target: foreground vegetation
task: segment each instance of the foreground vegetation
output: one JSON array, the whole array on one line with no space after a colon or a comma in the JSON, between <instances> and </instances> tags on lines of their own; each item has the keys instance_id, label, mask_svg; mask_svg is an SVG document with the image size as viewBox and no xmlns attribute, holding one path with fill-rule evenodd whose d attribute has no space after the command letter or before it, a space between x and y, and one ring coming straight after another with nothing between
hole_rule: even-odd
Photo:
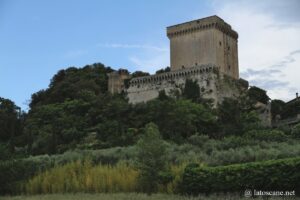
<instances>
[{"instance_id":1,"label":"foreground vegetation","mask_svg":"<svg viewBox=\"0 0 300 200\"><path fill-rule=\"evenodd\" d=\"M226 99L216 108L212 107L211 102L202 98L201 90L195 81L187 80L181 95L175 92L170 98L162 90L158 98L148 102L135 105L129 104L123 94L113 96L107 92L107 73L113 70L101 64L93 64L80 69L72 67L58 72L52 79L48 88L32 95L29 113L23 113L11 100L0 98L0 194L39 194L79 192L116 193L125 192L129 195L121 194L103 195L103 198L137 198L141 199L162 198L188 199L187 197L156 195L149 197L134 192L178 194L192 194L220 192L240 192L248 186L246 181L236 174L243 174L245 169L254 186L261 186L263 180L261 174L268 170L274 172L269 183L275 183L271 188L277 189L290 183L288 189L297 189L295 183L300 181L299 171L300 141L300 124L290 127L267 128L263 126L254 105L258 101L268 104L269 98L263 90L253 87L246 91L238 99ZM282 102L276 101L271 114L274 118L276 114L286 113ZM285 180L280 172L288 169L290 180ZM134 76L144 75L146 73L138 72ZM47 195L42 198L52 198L56 196ZM211 199L218 199L218 196L211 196ZM284 180L279 184L275 181ZM233 195L233 199L240 197Z\"/></svg>"},{"instance_id":2,"label":"foreground vegetation","mask_svg":"<svg viewBox=\"0 0 300 200\"><path fill-rule=\"evenodd\" d=\"M291 191L300 187L299 183L300 177L300 158L286 159L224 166L216 167L205 167L198 164L189 164L187 167L183 166L172 166L170 172L171 179L165 182L161 181L157 182L161 177L147 177L145 184L151 183L152 190L156 191L154 187L158 186L157 191L170 194L176 194L176 193L197 195L206 193L223 192L234 192L238 193L247 189L257 188L268 191L275 190L280 191L284 190ZM141 184L145 181L145 171L141 170L137 171L135 168L124 163L115 166L103 165L98 165L92 166L90 162L87 161L83 162L75 162L63 166L52 168L51 170L38 174L22 185L22 193L31 194L65 193L84 192L110 193L123 192L149 192L148 188L144 189ZM139 180L140 174L144 179Z\"/></svg>"},{"instance_id":3,"label":"foreground vegetation","mask_svg":"<svg viewBox=\"0 0 300 200\"><path fill-rule=\"evenodd\" d=\"M192 194L218 192L238 192L250 187L248 183L253 187L264 188L265 184L261 184L267 181L268 185L273 184L267 189L283 187L290 190L298 188L296 182L300 183L300 175L296 172L299 167L299 158L291 158L280 160L270 161L272 154L263 154L266 161L262 161L250 164L241 164L213 167L215 163L208 163L198 157L193 157L190 151L181 151L174 154L168 143L161 139L158 128L155 124L151 123L145 127L145 132L138 142L133 151L136 154L127 154L127 159L120 150L115 151L111 156L115 156L119 154L119 158L105 164L104 161L108 161L113 158L107 157L96 157L92 154L79 154L73 157L65 157L69 154L61 155L63 160L58 159L60 156L44 157L34 157L27 159L12 161L0 162L0 171L6 173L0 173L0 192L3 194L16 194L20 193L33 194L63 193L74 192L146 192L150 194L154 192ZM289 139L282 131L261 133L259 139L265 139L264 143L260 144L260 140L249 139L243 142L235 137L222 141L218 141L200 136L194 136L190 138L190 144L186 144L197 156L197 149L208 151L206 155L213 155L209 150L216 150L225 151L225 149L239 148L243 145L249 145L248 149L255 144L262 148L268 140L266 134L272 135L270 144L282 145L280 141ZM196 160L190 160L172 161L172 155L181 155ZM251 158L251 153L247 150L241 158ZM290 140L289 143L297 147L297 140ZM291 157L299 156L296 148L295 155L290 154ZM190 164L186 167L186 163L197 162L198 164ZM242 162L236 159L235 163L244 163L245 159ZM200 174L194 173L195 170L199 170ZM204 144L210 144L207 148ZM228 154L228 158L223 160L230 160ZM249 137L254 133L250 132ZM223 180L227 180L226 185ZM286 169L288 173L284 173Z\"/></svg>"}]
</instances>

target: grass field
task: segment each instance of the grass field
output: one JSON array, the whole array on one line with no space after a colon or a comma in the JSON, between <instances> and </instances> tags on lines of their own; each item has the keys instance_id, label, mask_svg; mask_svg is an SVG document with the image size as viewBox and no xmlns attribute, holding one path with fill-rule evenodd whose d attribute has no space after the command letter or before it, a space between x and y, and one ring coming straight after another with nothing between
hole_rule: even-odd
<instances>
[{"instance_id":1,"label":"grass field","mask_svg":"<svg viewBox=\"0 0 300 200\"><path fill-rule=\"evenodd\" d=\"M238 195L211 195L207 197L208 196L189 197L174 195L158 194L154 194L150 196L146 195L147 194L127 193L109 194L105 193L93 194L78 193L76 194L53 194L45 195L23 196L16 196L10 197L8 196L4 197L0 197L0 200L230 200L249 199L253 199L251 198L242 197ZM289 198L285 198L288 199L300 199L295 197L291 197ZM267 198L270 199L283 199L279 197L278 197L276 198ZM255 198L258 199L263 199L261 198Z\"/></svg>"}]
</instances>

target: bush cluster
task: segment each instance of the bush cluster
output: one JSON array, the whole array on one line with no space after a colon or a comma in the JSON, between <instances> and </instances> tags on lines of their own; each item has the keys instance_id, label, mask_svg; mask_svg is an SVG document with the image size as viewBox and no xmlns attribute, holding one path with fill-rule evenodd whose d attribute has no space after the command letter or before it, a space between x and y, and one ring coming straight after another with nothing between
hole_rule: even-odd
<instances>
[{"instance_id":1,"label":"bush cluster","mask_svg":"<svg viewBox=\"0 0 300 200\"><path fill-rule=\"evenodd\" d=\"M245 189L258 189L267 191L300 190L300 158L298 158L275 160L232 165L215 167L201 167L193 165L190 165L186 167L184 172L182 182L180 186L182 193L197 195L201 193L224 192L238 192L245 191Z\"/></svg>"},{"instance_id":2,"label":"bush cluster","mask_svg":"<svg viewBox=\"0 0 300 200\"><path fill-rule=\"evenodd\" d=\"M19 184L22 181L27 179L35 174L39 171L40 166L35 163L36 162L25 160L12 160L8 161L4 161L0 162L0 195L3 194L13 194L18 190Z\"/></svg>"},{"instance_id":3,"label":"bush cluster","mask_svg":"<svg viewBox=\"0 0 300 200\"><path fill-rule=\"evenodd\" d=\"M300 144L298 139L294 138L290 138L280 132L273 134L274 130L269 133L265 133L258 137L259 139L254 138L249 136L245 137L232 136L221 139L214 139L210 138L206 135L197 134L190 137L185 144L178 144L164 141L166 144L166 162L170 164L182 166L184 164L192 162L199 162L206 166L216 166L258 161L263 161L273 159L279 159L296 157L300 155ZM19 183L32 177L32 176L50 169L50 168L62 166L79 160L82 161L88 159L94 165L102 164L114 166L121 161L125 161L130 164L134 164L134 161L137 155L137 145L125 147L118 147L96 150L82 150L68 151L62 154L52 155L47 155L32 156L27 158L10 161L0 161L0 194L17 193ZM175 185L172 181L170 184L160 186L158 191L166 191L172 193L175 189ZM179 175L176 175L175 182L179 180ZM269 135L271 139L265 137L265 135ZM272 134L279 137L271 137ZM282 138L286 138L284 142Z\"/></svg>"},{"instance_id":4,"label":"bush cluster","mask_svg":"<svg viewBox=\"0 0 300 200\"><path fill-rule=\"evenodd\" d=\"M215 166L249 162L261 161L273 159L291 158L300 155L300 144L298 139L288 138L285 134L282 138L277 136L278 141L274 141L276 138L271 138L266 140L262 138L258 139L250 137L242 137L234 136L226 137L220 140L213 139L209 139L208 136L202 135L195 135L189 138L188 143L182 144L184 145L169 144L168 149L168 158L169 162L176 163L200 161L200 162L210 166ZM282 141L284 137L286 141Z\"/></svg>"}]
</instances>

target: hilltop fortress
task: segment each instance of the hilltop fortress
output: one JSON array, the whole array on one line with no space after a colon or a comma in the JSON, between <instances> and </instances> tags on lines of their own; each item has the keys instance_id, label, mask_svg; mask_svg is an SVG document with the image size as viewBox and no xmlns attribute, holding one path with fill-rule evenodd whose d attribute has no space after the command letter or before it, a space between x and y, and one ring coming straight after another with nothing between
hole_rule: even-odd
<instances>
[{"instance_id":1,"label":"hilltop fortress","mask_svg":"<svg viewBox=\"0 0 300 200\"><path fill-rule=\"evenodd\" d=\"M203 98L212 99L215 106L222 101L223 98L239 96L242 90L248 89L248 82L239 78L238 51L238 33L232 29L230 25L216 15L168 27L167 28L167 35L170 41L170 71L153 75L138 77L132 77L127 70L122 69L108 74L109 79L108 84L108 89L112 94L124 92L126 93L130 103L146 102L150 100L158 97L160 91L164 91L167 95L171 96L177 93L182 93L187 79L196 81L200 89L200 93Z\"/></svg>"}]
</instances>

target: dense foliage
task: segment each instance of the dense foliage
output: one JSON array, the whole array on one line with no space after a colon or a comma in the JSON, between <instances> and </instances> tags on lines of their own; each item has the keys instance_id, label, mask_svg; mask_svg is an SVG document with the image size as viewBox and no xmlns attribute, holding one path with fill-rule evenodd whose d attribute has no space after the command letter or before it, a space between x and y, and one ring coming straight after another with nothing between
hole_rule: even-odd
<instances>
[{"instance_id":1,"label":"dense foliage","mask_svg":"<svg viewBox=\"0 0 300 200\"><path fill-rule=\"evenodd\" d=\"M254 129L258 129L262 128L262 125L257 113L253 107L253 105L250 100L246 97L241 97L243 98L237 99L225 98L222 103L222 104L219 105L218 112L218 121L221 129L219 133L221 136L232 135L237 135L241 136L242 135L249 130Z\"/></svg>"},{"instance_id":2,"label":"dense foliage","mask_svg":"<svg viewBox=\"0 0 300 200\"><path fill-rule=\"evenodd\" d=\"M100 64L94 64L80 69L70 68L58 72L52 79L48 89L40 91L32 95L28 117L25 123L24 133L28 139L28 149L31 154L54 153L60 153L69 149L80 148L104 148L116 146L121 146L134 144L139 138L138 132L149 122L153 122L157 124L164 139L180 142L184 139L198 132L209 134L217 131L216 121L216 117L209 106L198 103L194 100L199 99L198 93L193 94L193 82L186 87L183 98L177 100L170 98L153 100L145 104L143 103L133 106L128 103L124 96L120 95L110 95L107 91L107 78L106 73L110 72L111 68L107 68ZM134 76L146 75L141 72L134 72Z\"/></svg>"},{"instance_id":3,"label":"dense foliage","mask_svg":"<svg viewBox=\"0 0 300 200\"><path fill-rule=\"evenodd\" d=\"M30 104L30 109L26 117L19 126L21 131L17 134L10 130L1 133L3 144L0 145L0 150L4 152L13 147L23 147L19 150L29 154L55 154L74 149L90 149L107 148L117 146L126 146L135 144L141 136L141 131L146 124L152 122L158 126L163 139L182 144L186 139L195 134L205 134L215 138L220 138L231 135L242 135L249 130L261 128L260 121L253 105L254 100L268 101L265 91L252 86L247 93L239 99L225 99L216 109L207 101L201 98L200 90L198 84L191 80L187 80L181 96L174 98L163 95L163 90L157 99L135 105L129 105L124 95L111 95L107 90L107 74L113 70L101 64L94 64L79 68L72 67L60 71L52 78L48 88L33 94ZM11 121L7 114L5 124L0 124L6 131ZM132 74L132 77L148 75L143 72L138 71ZM20 123L21 117L17 117L14 110L14 123ZM20 135L19 140L15 139L15 135Z\"/></svg>"},{"instance_id":4,"label":"dense foliage","mask_svg":"<svg viewBox=\"0 0 300 200\"><path fill-rule=\"evenodd\" d=\"M188 98L186 99L190 99L194 102L196 102L200 101L200 88L197 82L198 81L192 81L194 80L187 79L185 83L185 88L183 90L183 97Z\"/></svg>"},{"instance_id":5,"label":"dense foliage","mask_svg":"<svg viewBox=\"0 0 300 200\"><path fill-rule=\"evenodd\" d=\"M39 169L43 165L39 166L38 167L37 163L27 160L13 160L9 161L1 161L0 164L0 194L15 194L18 190L19 182L31 177L32 176L37 173Z\"/></svg>"},{"instance_id":6,"label":"dense foliage","mask_svg":"<svg viewBox=\"0 0 300 200\"><path fill-rule=\"evenodd\" d=\"M241 164L216 167L200 167L196 165L190 165L186 167L183 176L183 180L181 185L183 193L196 195L200 193L223 192L239 192L244 191L247 189L258 189L266 191L291 191L300 189L300 158L291 158L293 159L273 160L262 162Z\"/></svg>"},{"instance_id":7,"label":"dense foliage","mask_svg":"<svg viewBox=\"0 0 300 200\"><path fill-rule=\"evenodd\" d=\"M8 159L11 155L11 154L15 153L15 145L22 145L26 144L26 139L23 134L22 130L23 128L23 124L25 117L25 113L21 112L21 111L20 107L16 106L15 103L8 99L2 98L0 96L0 160Z\"/></svg>"},{"instance_id":8,"label":"dense foliage","mask_svg":"<svg viewBox=\"0 0 300 200\"><path fill-rule=\"evenodd\" d=\"M266 104L268 103L270 99L267 94L266 91L260 88L255 86L251 86L248 90L248 95L252 100L260 102Z\"/></svg>"},{"instance_id":9,"label":"dense foliage","mask_svg":"<svg viewBox=\"0 0 300 200\"><path fill-rule=\"evenodd\" d=\"M298 98L298 100L294 100L286 103L281 100L276 99L271 101L271 111L273 120L278 120L282 119L293 118L297 116L300 112L300 102Z\"/></svg>"},{"instance_id":10,"label":"dense foliage","mask_svg":"<svg viewBox=\"0 0 300 200\"><path fill-rule=\"evenodd\" d=\"M289 103L285 104L284 108L282 109L281 116L282 119L296 117L300 112L300 101L299 100Z\"/></svg>"},{"instance_id":11,"label":"dense foliage","mask_svg":"<svg viewBox=\"0 0 300 200\"><path fill-rule=\"evenodd\" d=\"M285 102L281 100L275 99L271 101L271 107L272 119L275 120L276 120L276 116L280 115L283 111L284 110Z\"/></svg>"}]
</instances>

